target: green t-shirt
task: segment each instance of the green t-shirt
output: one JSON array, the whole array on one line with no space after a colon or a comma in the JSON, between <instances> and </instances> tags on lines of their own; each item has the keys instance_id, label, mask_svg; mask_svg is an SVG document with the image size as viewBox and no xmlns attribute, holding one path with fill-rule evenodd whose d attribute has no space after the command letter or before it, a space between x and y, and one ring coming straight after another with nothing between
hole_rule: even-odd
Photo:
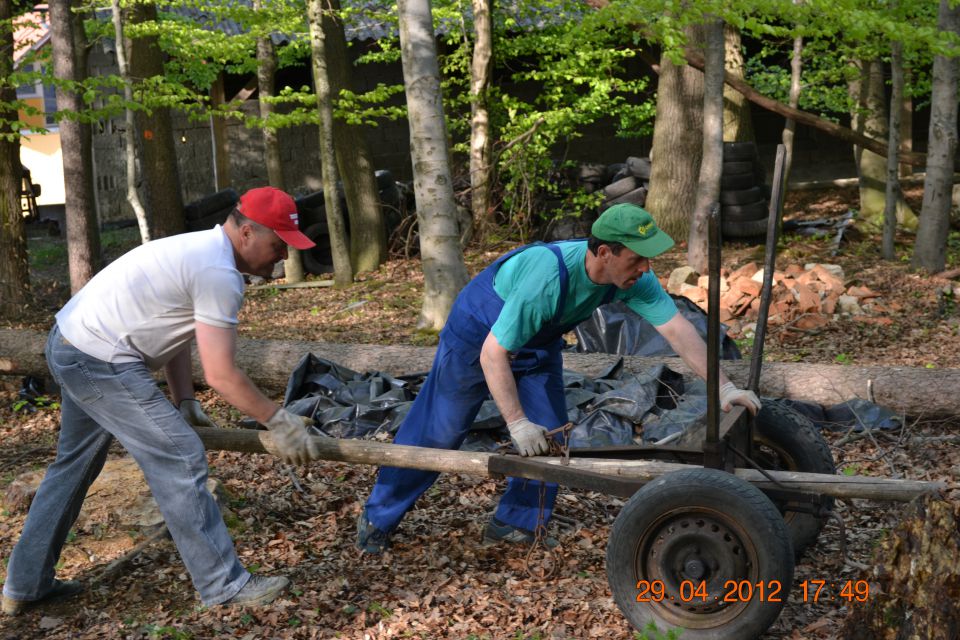
<instances>
[{"instance_id":1,"label":"green t-shirt","mask_svg":"<svg viewBox=\"0 0 960 640\"><path fill-rule=\"evenodd\" d=\"M523 347L541 328L555 317L560 295L559 278L559 267L555 254L546 246L533 246L510 258L502 264L495 277L494 290L505 302L492 331L499 344L509 351L515 351ZM591 281L585 270L587 241L558 242L568 273L567 297L561 316L561 324L576 324L588 318L603 301L610 285L598 285ZM664 290L652 270L644 274L633 286L626 290L617 290L613 300L622 300L634 311L656 326L663 325L677 313L677 306Z\"/></svg>"}]
</instances>

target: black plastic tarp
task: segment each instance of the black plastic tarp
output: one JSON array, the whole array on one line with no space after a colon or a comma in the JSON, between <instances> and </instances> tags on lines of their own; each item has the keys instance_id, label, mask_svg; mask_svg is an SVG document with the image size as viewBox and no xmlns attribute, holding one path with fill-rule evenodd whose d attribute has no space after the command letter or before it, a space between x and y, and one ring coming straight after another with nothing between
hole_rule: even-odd
<instances>
[{"instance_id":1,"label":"black plastic tarp","mask_svg":"<svg viewBox=\"0 0 960 640\"><path fill-rule=\"evenodd\" d=\"M580 323L574 330L577 340L576 351L591 353L609 353L650 357L661 356L676 356L675 352L652 324L633 311L623 302L617 301L599 307L590 318ZM706 314L695 304L685 297L671 295L680 313L690 321L705 340L707 333ZM721 359L740 359L741 355L736 343L726 334L727 328L721 324Z\"/></svg>"}]
</instances>

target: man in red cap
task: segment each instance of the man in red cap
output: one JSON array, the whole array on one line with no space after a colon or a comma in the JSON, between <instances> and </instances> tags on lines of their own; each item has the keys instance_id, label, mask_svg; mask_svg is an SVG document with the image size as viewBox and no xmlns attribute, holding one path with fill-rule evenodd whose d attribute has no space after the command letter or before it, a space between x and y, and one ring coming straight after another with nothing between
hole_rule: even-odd
<instances>
[{"instance_id":1,"label":"man in red cap","mask_svg":"<svg viewBox=\"0 0 960 640\"><path fill-rule=\"evenodd\" d=\"M20 538L9 559L2 601L2 612L13 616L27 607L81 592L81 583L55 579L55 566L69 531L79 513L87 490L100 472L114 437L134 457L142 471L204 605L256 605L270 602L289 585L286 577L253 575L241 565L214 498L206 488L207 462L204 447L192 426L216 426L202 411L192 385L190 345L195 340L207 383L227 401L271 430L277 454L289 463L304 464L319 454L305 428L310 421L292 414L267 398L235 364L237 318L244 292L243 273L269 277L275 263L287 257L287 245L303 250L315 245L298 230L296 206L292 198L281 190L267 187L248 190L222 227L160 239L138 246L103 269L58 312L46 346L46 359L52 376L61 387L61 425L57 454L34 498ZM172 397L167 399L152 374L163 367Z\"/></svg>"}]
</instances>

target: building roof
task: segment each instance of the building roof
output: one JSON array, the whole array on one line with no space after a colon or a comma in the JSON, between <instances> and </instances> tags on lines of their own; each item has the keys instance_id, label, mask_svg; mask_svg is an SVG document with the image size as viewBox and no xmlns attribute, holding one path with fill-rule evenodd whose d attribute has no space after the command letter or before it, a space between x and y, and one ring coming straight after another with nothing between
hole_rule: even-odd
<instances>
[{"instance_id":1,"label":"building roof","mask_svg":"<svg viewBox=\"0 0 960 640\"><path fill-rule=\"evenodd\" d=\"M27 54L40 48L49 40L51 33L46 4L36 5L36 10L19 16L14 19L14 64L16 68Z\"/></svg>"}]
</instances>

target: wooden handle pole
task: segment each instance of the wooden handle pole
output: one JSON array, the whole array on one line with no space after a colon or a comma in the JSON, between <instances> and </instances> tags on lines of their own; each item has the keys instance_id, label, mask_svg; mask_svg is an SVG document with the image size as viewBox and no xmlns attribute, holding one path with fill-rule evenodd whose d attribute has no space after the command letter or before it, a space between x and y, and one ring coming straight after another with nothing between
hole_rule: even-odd
<instances>
[{"instance_id":1,"label":"wooden handle pole","mask_svg":"<svg viewBox=\"0 0 960 640\"><path fill-rule=\"evenodd\" d=\"M415 469L447 473L460 473L481 477L499 477L499 473L491 471L490 460L499 453L452 451L361 440L315 437L320 449L320 459L352 463ZM945 488L942 483L857 476L846 476L780 471L767 471L770 476L789 489L844 498L864 498L877 500L908 501L920 495ZM600 473L613 477L628 478L642 484L669 472L698 467L693 465L644 460L623 460L570 458L564 470L571 478L578 473ZM271 453L273 449L272 437L268 431L236 429L196 428L201 440L208 449L233 451L245 453ZM512 458L511 467L518 476L525 477L524 465L530 466L530 477L538 478L542 464L561 465L563 461L561 457ZM761 488L777 488L757 470L737 468L735 474Z\"/></svg>"}]
</instances>

